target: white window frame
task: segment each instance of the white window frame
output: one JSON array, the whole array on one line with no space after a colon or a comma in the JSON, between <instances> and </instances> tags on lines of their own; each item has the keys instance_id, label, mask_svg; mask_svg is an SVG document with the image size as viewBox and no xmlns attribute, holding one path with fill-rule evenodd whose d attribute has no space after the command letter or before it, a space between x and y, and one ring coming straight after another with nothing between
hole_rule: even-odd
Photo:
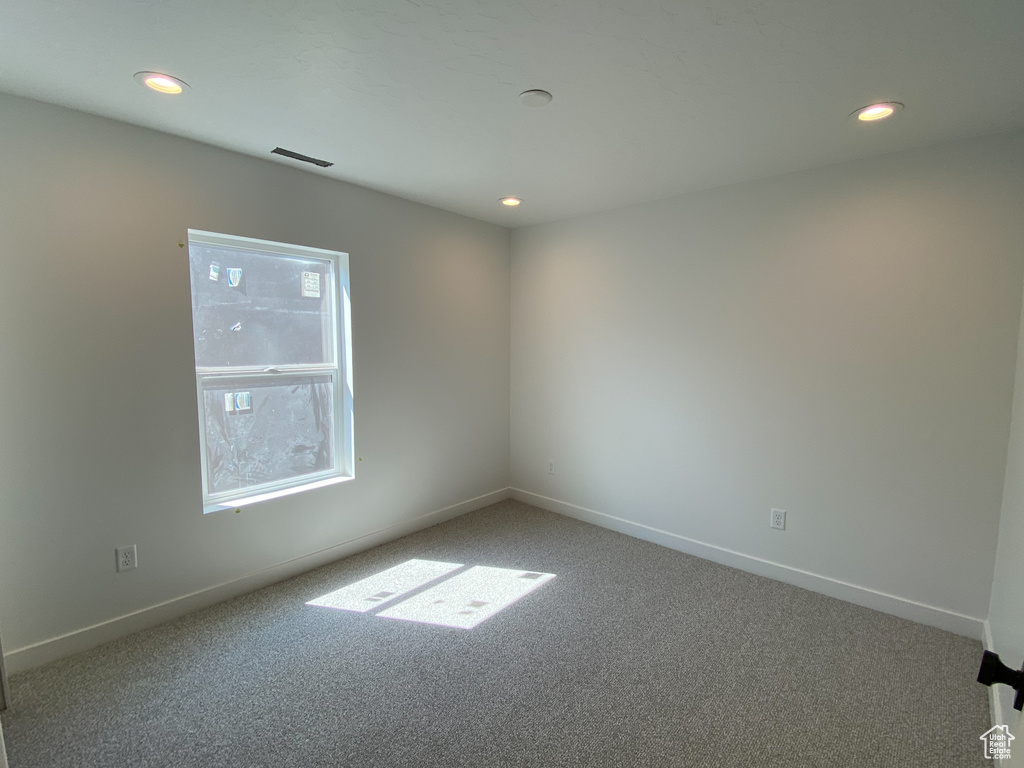
<instances>
[{"instance_id":1,"label":"white window frame","mask_svg":"<svg viewBox=\"0 0 1024 768\"><path fill-rule=\"evenodd\" d=\"M334 363L267 366L196 367L197 406L199 419L203 507L204 514L225 509L235 509L245 505L342 482L354 477L354 452L349 257L347 253L211 232L188 229L188 244L241 248L262 253L329 262L333 265L334 282L330 287L330 321L333 325L334 348L328 356ZM334 464L330 469L296 478L265 483L238 490L210 493L209 488L204 385L222 385L237 380L243 389L247 383L272 381L287 374L307 376L331 375L333 383L334 444L332 448Z\"/></svg>"}]
</instances>

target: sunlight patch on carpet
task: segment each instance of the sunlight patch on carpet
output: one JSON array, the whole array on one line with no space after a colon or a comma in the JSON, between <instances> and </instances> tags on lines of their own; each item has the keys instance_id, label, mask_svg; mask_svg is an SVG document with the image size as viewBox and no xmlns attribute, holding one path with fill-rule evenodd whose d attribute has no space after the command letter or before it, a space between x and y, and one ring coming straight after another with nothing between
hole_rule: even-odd
<instances>
[{"instance_id":1,"label":"sunlight patch on carpet","mask_svg":"<svg viewBox=\"0 0 1024 768\"><path fill-rule=\"evenodd\" d=\"M555 574L475 565L452 576L465 566L461 564L412 559L403 563L309 601L306 605L363 613L373 612L380 617L466 629L471 629L554 578ZM429 587L396 603L402 597L423 587ZM430 587L429 584L440 579L440 583Z\"/></svg>"},{"instance_id":2,"label":"sunlight patch on carpet","mask_svg":"<svg viewBox=\"0 0 1024 768\"><path fill-rule=\"evenodd\" d=\"M362 613L374 610L384 603L395 599L434 580L461 568L462 564L449 563L416 559L412 559L406 562L307 602L306 605L325 607Z\"/></svg>"},{"instance_id":3,"label":"sunlight patch on carpet","mask_svg":"<svg viewBox=\"0 0 1024 768\"><path fill-rule=\"evenodd\" d=\"M475 566L378 613L380 617L467 629L471 629L554 578L554 574L481 566Z\"/></svg>"}]
</instances>

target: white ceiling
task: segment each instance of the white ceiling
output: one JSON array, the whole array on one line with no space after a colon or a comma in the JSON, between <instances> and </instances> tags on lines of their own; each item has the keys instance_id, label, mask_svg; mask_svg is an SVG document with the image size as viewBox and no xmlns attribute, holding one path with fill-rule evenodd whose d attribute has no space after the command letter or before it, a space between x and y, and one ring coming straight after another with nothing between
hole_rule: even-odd
<instances>
[{"instance_id":1,"label":"white ceiling","mask_svg":"<svg viewBox=\"0 0 1024 768\"><path fill-rule=\"evenodd\" d=\"M330 0L5 0L0 10L0 90L138 124L280 162L507 226L541 222L788 171L1024 126L1024 0ZM132 80L138 70L167 71L193 86L183 98L160 97ZM865 125L846 118L853 109L878 100L901 100L907 107L888 123ZM327 171L267 154L275 146L334 161ZM535 87L551 91L554 102L534 110L519 105L518 93ZM496 201L507 194L525 199L519 210L505 209Z\"/></svg>"}]
</instances>

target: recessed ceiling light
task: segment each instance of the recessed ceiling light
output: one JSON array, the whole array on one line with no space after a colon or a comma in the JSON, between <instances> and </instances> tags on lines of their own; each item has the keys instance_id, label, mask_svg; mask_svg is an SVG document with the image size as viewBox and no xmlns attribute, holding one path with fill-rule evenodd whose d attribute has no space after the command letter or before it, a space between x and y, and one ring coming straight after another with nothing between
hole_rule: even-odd
<instances>
[{"instance_id":1,"label":"recessed ceiling light","mask_svg":"<svg viewBox=\"0 0 1024 768\"><path fill-rule=\"evenodd\" d=\"M503 205L509 207L515 207L520 205L522 201L518 198L514 197L503 197L498 201Z\"/></svg>"},{"instance_id":2,"label":"recessed ceiling light","mask_svg":"<svg viewBox=\"0 0 1024 768\"><path fill-rule=\"evenodd\" d=\"M151 71L140 71L135 74L134 78L137 82L154 90L160 93L172 95L181 94L184 90L189 88L188 84L181 80L172 76L162 73Z\"/></svg>"},{"instance_id":3,"label":"recessed ceiling light","mask_svg":"<svg viewBox=\"0 0 1024 768\"><path fill-rule=\"evenodd\" d=\"M850 116L855 117L858 121L867 122L873 122L885 119L891 116L905 105L899 102L878 102L855 110Z\"/></svg>"},{"instance_id":4,"label":"recessed ceiling light","mask_svg":"<svg viewBox=\"0 0 1024 768\"><path fill-rule=\"evenodd\" d=\"M553 98L552 94L544 90L538 89L524 91L520 94L519 99L522 105L528 107L541 107L545 106L551 102Z\"/></svg>"}]
</instances>

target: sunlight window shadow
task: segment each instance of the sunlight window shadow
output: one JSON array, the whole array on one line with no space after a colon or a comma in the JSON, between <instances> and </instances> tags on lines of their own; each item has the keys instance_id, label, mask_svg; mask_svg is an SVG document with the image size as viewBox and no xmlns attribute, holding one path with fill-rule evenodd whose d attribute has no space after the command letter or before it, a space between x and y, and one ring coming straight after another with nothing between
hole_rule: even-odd
<instances>
[{"instance_id":1,"label":"sunlight window shadow","mask_svg":"<svg viewBox=\"0 0 1024 768\"><path fill-rule=\"evenodd\" d=\"M476 565L456 574L464 565L414 559L305 603L309 605L364 613L373 612L384 618L465 629L473 628L554 578L554 574ZM439 579L439 583L428 587L429 583ZM404 600L399 599L414 592Z\"/></svg>"}]
</instances>

